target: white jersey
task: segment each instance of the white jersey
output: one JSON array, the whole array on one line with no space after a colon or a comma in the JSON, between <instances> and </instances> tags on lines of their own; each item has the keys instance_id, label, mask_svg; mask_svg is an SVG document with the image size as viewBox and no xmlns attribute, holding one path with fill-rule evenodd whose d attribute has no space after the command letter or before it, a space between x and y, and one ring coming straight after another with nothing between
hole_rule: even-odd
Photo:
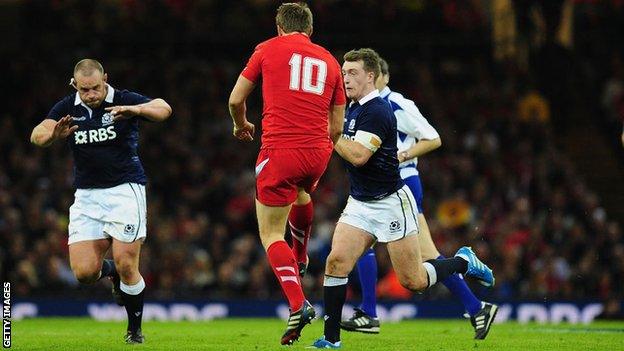
<instances>
[{"instance_id":1,"label":"white jersey","mask_svg":"<svg viewBox=\"0 0 624 351\"><path fill-rule=\"evenodd\" d=\"M380 96L390 104L395 116L397 120L397 147L399 152L407 150L411 147L419 140L433 140L440 137L438 133L421 113L413 101L406 98L401 94L390 90L388 86L380 92ZM404 179L410 176L418 175L417 164L417 157L399 164L402 179Z\"/></svg>"}]
</instances>

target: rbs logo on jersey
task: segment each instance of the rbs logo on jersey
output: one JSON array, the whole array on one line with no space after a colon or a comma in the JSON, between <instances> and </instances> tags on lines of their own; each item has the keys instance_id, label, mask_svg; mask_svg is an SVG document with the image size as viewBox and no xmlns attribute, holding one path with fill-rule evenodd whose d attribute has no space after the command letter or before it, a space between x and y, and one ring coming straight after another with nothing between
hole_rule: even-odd
<instances>
[{"instance_id":1,"label":"rbs logo on jersey","mask_svg":"<svg viewBox=\"0 0 624 351\"><path fill-rule=\"evenodd\" d=\"M76 145L93 143L96 142L101 142L109 140L115 139L117 135L114 129L114 126L110 126L106 128L93 129L86 131L77 131L74 133Z\"/></svg>"}]
</instances>

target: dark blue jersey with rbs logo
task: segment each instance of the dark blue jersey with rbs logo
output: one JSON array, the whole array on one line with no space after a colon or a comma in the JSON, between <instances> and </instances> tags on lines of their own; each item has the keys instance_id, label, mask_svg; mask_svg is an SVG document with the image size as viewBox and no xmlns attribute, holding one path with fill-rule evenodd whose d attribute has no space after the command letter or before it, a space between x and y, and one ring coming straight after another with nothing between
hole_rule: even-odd
<instances>
[{"instance_id":1,"label":"dark blue jersey with rbs logo","mask_svg":"<svg viewBox=\"0 0 624 351\"><path fill-rule=\"evenodd\" d=\"M358 102L351 104L347 111L342 137L353 140L357 131L362 130L376 135L383 141L378 149L370 158L366 164L360 167L356 167L345 161L350 181L350 195L359 201L368 201L382 199L394 193L404 185L399 172L397 154L397 124L396 119L388 103L379 97L376 90L362 99Z\"/></svg>"},{"instance_id":2,"label":"dark blue jersey with rbs logo","mask_svg":"<svg viewBox=\"0 0 624 351\"><path fill-rule=\"evenodd\" d=\"M108 92L106 98L98 108L92 109L82 102L78 93L67 96L56 104L48 114L48 118L58 120L67 115L73 116L73 124L80 128L66 138L73 153L74 159L74 186L81 189L88 188L107 188L130 182L144 184L148 182L137 152L139 137L139 118L135 117L114 122L110 113L104 110L107 107L118 105L135 105L150 102L149 98L139 94L125 90L119 91L108 85Z\"/></svg>"}]
</instances>

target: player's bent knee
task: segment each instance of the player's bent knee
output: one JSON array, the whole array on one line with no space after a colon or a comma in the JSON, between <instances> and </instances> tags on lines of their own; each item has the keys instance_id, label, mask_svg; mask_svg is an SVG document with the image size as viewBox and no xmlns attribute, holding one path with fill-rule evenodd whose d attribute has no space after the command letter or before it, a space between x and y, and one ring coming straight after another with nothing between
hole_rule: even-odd
<instances>
[{"instance_id":1,"label":"player's bent knee","mask_svg":"<svg viewBox=\"0 0 624 351\"><path fill-rule=\"evenodd\" d=\"M101 269L100 265L95 265L91 265L81 266L73 266L72 268L74 275L79 282L83 284L91 284L97 281L99 277Z\"/></svg>"}]
</instances>

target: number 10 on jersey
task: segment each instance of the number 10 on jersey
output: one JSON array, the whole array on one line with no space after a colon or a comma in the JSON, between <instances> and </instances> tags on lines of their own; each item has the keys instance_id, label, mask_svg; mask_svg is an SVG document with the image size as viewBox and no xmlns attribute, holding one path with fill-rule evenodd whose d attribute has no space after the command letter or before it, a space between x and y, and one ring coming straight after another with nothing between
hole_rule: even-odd
<instances>
[{"instance_id":1,"label":"number 10 on jersey","mask_svg":"<svg viewBox=\"0 0 624 351\"><path fill-rule=\"evenodd\" d=\"M316 58L308 57L304 57L300 54L294 53L289 61L290 69L290 84L289 88L292 90L301 91L322 95L324 90L326 75L327 77L327 66L326 62ZM313 79L313 73L316 73L316 79Z\"/></svg>"}]
</instances>

